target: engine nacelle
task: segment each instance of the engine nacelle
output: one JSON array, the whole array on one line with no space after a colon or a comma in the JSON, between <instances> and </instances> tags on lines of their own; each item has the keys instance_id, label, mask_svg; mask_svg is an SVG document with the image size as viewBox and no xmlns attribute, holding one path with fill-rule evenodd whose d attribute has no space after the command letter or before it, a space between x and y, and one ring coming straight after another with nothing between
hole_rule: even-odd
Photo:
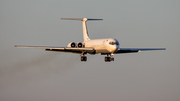
<instances>
[{"instance_id":1,"label":"engine nacelle","mask_svg":"<svg viewBox=\"0 0 180 101\"><path fill-rule=\"evenodd\" d=\"M77 47L77 44L74 42L72 42L68 44L67 47L72 47L73 48Z\"/></svg>"},{"instance_id":2,"label":"engine nacelle","mask_svg":"<svg viewBox=\"0 0 180 101\"><path fill-rule=\"evenodd\" d=\"M77 42L77 47L80 48L86 47L85 46L85 44L81 42L79 42L78 44Z\"/></svg>"}]
</instances>

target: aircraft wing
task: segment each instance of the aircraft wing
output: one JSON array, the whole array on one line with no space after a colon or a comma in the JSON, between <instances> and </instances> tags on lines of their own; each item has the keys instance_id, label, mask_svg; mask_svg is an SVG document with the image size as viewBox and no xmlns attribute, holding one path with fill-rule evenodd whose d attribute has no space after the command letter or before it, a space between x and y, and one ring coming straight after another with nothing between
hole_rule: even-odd
<instances>
[{"instance_id":1,"label":"aircraft wing","mask_svg":"<svg viewBox=\"0 0 180 101\"><path fill-rule=\"evenodd\" d=\"M119 48L117 52L114 54L127 53L132 53L141 51L145 51L156 50L166 50L166 48Z\"/></svg>"},{"instance_id":2,"label":"aircraft wing","mask_svg":"<svg viewBox=\"0 0 180 101\"><path fill-rule=\"evenodd\" d=\"M58 47L44 46L27 46L15 45L15 47L26 48L31 48L44 49L47 51L51 51L64 52L74 53L78 53L81 54L83 52L87 52L91 53L94 52L94 48L78 48L64 47Z\"/></svg>"}]
</instances>

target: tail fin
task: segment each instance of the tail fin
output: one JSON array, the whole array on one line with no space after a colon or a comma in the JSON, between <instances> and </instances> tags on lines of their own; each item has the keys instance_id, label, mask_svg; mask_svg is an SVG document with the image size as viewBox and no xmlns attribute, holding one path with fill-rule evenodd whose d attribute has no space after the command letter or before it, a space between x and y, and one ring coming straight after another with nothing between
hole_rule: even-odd
<instances>
[{"instance_id":1,"label":"tail fin","mask_svg":"<svg viewBox=\"0 0 180 101\"><path fill-rule=\"evenodd\" d=\"M60 18L63 20L78 20L82 21L83 34L83 38L85 42L86 41L90 40L87 29L86 21L91 20L104 20L102 19L95 19L81 18Z\"/></svg>"}]
</instances>

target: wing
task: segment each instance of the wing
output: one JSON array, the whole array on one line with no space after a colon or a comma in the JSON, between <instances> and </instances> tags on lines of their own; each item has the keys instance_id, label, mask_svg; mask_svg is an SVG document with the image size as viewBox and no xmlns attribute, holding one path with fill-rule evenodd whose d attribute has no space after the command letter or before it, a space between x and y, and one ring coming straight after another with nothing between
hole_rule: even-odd
<instances>
[{"instance_id":1,"label":"wing","mask_svg":"<svg viewBox=\"0 0 180 101\"><path fill-rule=\"evenodd\" d=\"M145 51L156 50L166 50L166 48L119 48L117 52L114 54L127 53L132 53L141 51Z\"/></svg>"},{"instance_id":2,"label":"wing","mask_svg":"<svg viewBox=\"0 0 180 101\"><path fill-rule=\"evenodd\" d=\"M15 45L15 47L26 48L31 48L44 49L47 51L51 51L64 52L75 53L79 53L79 54L83 52L93 53L94 52L94 48L78 48L64 47L58 47L44 46L25 46Z\"/></svg>"}]
</instances>

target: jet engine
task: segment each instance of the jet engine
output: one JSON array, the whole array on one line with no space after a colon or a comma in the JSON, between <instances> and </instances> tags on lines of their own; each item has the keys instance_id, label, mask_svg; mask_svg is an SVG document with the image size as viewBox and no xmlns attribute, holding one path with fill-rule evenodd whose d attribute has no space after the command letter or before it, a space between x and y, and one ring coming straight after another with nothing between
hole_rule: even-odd
<instances>
[{"instance_id":1,"label":"jet engine","mask_svg":"<svg viewBox=\"0 0 180 101\"><path fill-rule=\"evenodd\" d=\"M85 44L80 42L77 44L77 47L81 48L86 46L85 45Z\"/></svg>"},{"instance_id":2,"label":"jet engine","mask_svg":"<svg viewBox=\"0 0 180 101\"><path fill-rule=\"evenodd\" d=\"M67 47L70 47L75 48L76 47L76 43L74 42L72 42L68 44Z\"/></svg>"},{"instance_id":3,"label":"jet engine","mask_svg":"<svg viewBox=\"0 0 180 101\"><path fill-rule=\"evenodd\" d=\"M72 47L76 47L76 43L74 42L73 42L69 45Z\"/></svg>"}]
</instances>

